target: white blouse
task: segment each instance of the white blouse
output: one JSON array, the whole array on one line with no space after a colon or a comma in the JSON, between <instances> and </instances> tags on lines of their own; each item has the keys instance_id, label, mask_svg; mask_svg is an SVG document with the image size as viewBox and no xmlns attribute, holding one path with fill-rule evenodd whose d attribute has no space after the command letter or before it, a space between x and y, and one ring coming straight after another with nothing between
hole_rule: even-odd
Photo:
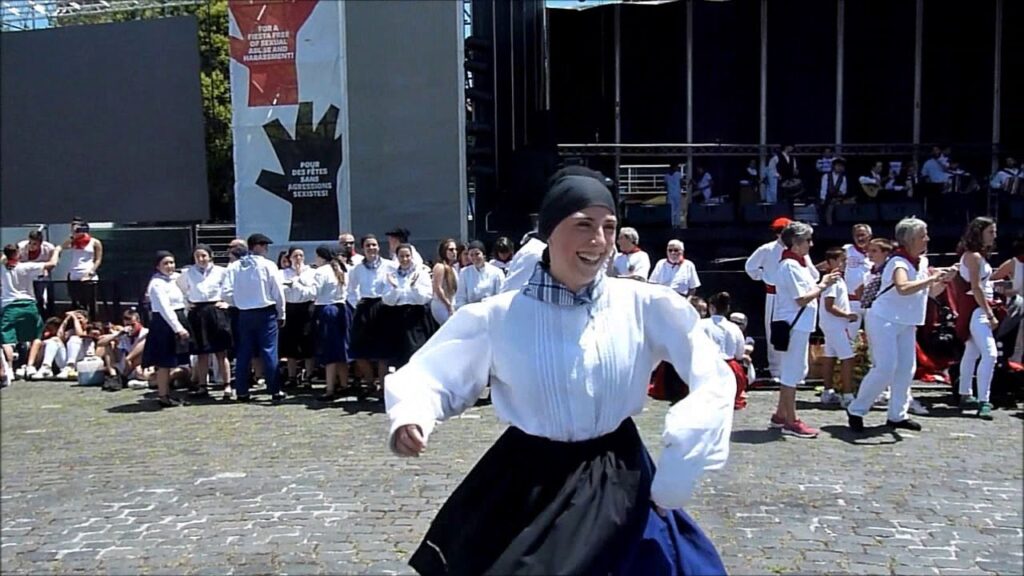
<instances>
[{"instance_id":1,"label":"white blouse","mask_svg":"<svg viewBox=\"0 0 1024 576\"><path fill-rule=\"evenodd\" d=\"M815 289L818 280L811 271L815 268L811 265L802 266L795 261L787 258L782 260L775 273L775 278L777 293L771 319L776 321L781 320L792 323L800 315L792 329L807 332L814 332L817 323L818 299L813 299L806 305L806 309L800 314L801 306L797 304L796 299L805 295Z\"/></svg>"},{"instance_id":2,"label":"white blouse","mask_svg":"<svg viewBox=\"0 0 1024 576\"><path fill-rule=\"evenodd\" d=\"M315 269L312 275L311 280L312 285L315 292L315 306L334 304L346 301L347 274L343 276L346 282L340 284L332 268L328 263Z\"/></svg>"},{"instance_id":3,"label":"white blouse","mask_svg":"<svg viewBox=\"0 0 1024 576\"><path fill-rule=\"evenodd\" d=\"M348 301L354 308L360 300L366 298L380 298L389 286L387 276L395 271L396 266L392 261L380 258L378 267L372 269L367 267L365 260L350 270L349 274Z\"/></svg>"},{"instance_id":4,"label":"white blouse","mask_svg":"<svg viewBox=\"0 0 1024 576\"><path fill-rule=\"evenodd\" d=\"M316 294L313 277L315 273L315 269L310 266L304 266L302 272L297 273L294 268L286 268L281 271L284 282L284 294L286 303L305 303L315 300Z\"/></svg>"},{"instance_id":5,"label":"white blouse","mask_svg":"<svg viewBox=\"0 0 1024 576\"><path fill-rule=\"evenodd\" d=\"M459 308L468 304L482 301L501 292L505 277L503 271L493 265L485 263L483 267L479 269L472 265L460 270L455 299L455 307Z\"/></svg>"},{"instance_id":6,"label":"white blouse","mask_svg":"<svg viewBox=\"0 0 1024 576\"><path fill-rule=\"evenodd\" d=\"M194 265L186 267L177 280L179 288L185 295L187 301L194 304L210 302L218 302L222 300L222 290L226 269L217 265L211 264L204 270Z\"/></svg>"},{"instance_id":7,"label":"white blouse","mask_svg":"<svg viewBox=\"0 0 1024 576\"><path fill-rule=\"evenodd\" d=\"M382 296L382 303L389 306L412 305L424 305L430 302L433 296L433 291L430 272L425 266L417 266L416 269L404 277L398 274L397 268L391 270L398 285L393 287L388 281L387 288Z\"/></svg>"},{"instance_id":8,"label":"white blouse","mask_svg":"<svg viewBox=\"0 0 1024 576\"><path fill-rule=\"evenodd\" d=\"M401 425L416 424L429 436L437 420L450 418L473 406L484 386L490 383L497 417L529 434L560 441L583 441L613 432L623 420L643 411L651 372L659 361L669 360L691 388L688 397L670 408L662 438L664 446L652 487L652 500L666 508L682 507L704 471L723 467L728 455L736 381L715 346L697 326L697 313L685 300L664 287L632 281L609 279L591 305L563 306L543 302L514 290L458 310L403 368L386 377L385 396L391 427L390 446L394 447L394 433Z\"/></svg>"},{"instance_id":9,"label":"white blouse","mask_svg":"<svg viewBox=\"0 0 1024 576\"><path fill-rule=\"evenodd\" d=\"M693 262L685 259L678 264L673 265L666 259L661 259L656 264L648 282L666 286L683 295L688 295L694 292L701 284Z\"/></svg>"},{"instance_id":10,"label":"white blouse","mask_svg":"<svg viewBox=\"0 0 1024 576\"><path fill-rule=\"evenodd\" d=\"M927 257L921 255L918 270L913 270L911 263L905 258L896 256L889 259L880 273L881 277L879 292L868 313L896 324L907 325L923 325L926 315L928 292L927 288L911 294L902 295L892 286L895 270L901 268L905 270L909 281L923 280L929 276Z\"/></svg>"},{"instance_id":11,"label":"white blouse","mask_svg":"<svg viewBox=\"0 0 1024 576\"><path fill-rule=\"evenodd\" d=\"M646 280L650 274L651 268L650 259L647 253L641 250L630 253L620 253L613 259L613 271L615 276L620 277L642 277Z\"/></svg>"},{"instance_id":12,"label":"white blouse","mask_svg":"<svg viewBox=\"0 0 1024 576\"><path fill-rule=\"evenodd\" d=\"M186 309L185 295L177 284L177 278L170 278L161 274L157 274L150 280L147 290L147 294L152 312L161 316L170 326L175 333L187 330L178 319L175 311Z\"/></svg>"}]
</instances>

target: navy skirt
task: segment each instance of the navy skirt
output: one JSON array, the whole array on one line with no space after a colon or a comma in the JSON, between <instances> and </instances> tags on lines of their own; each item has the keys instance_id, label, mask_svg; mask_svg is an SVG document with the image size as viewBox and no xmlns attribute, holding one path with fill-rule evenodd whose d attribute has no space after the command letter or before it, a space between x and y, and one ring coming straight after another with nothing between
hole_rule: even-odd
<instances>
[{"instance_id":1,"label":"navy skirt","mask_svg":"<svg viewBox=\"0 0 1024 576\"><path fill-rule=\"evenodd\" d=\"M315 351L313 306L312 302L286 303L286 321L279 334L280 347L279 351L280 357L295 359L304 359L313 357Z\"/></svg>"},{"instance_id":2,"label":"navy skirt","mask_svg":"<svg viewBox=\"0 0 1024 576\"><path fill-rule=\"evenodd\" d=\"M413 354L421 348L437 330L439 326L431 313L428 305L400 305L398 306L384 306L380 313L378 321L389 329L388 344L389 354L386 358L397 367L401 367L408 363Z\"/></svg>"},{"instance_id":3,"label":"navy skirt","mask_svg":"<svg viewBox=\"0 0 1024 576\"><path fill-rule=\"evenodd\" d=\"M171 368L189 364L189 350L192 345L189 341L181 342L171 327L159 313L153 313L151 316L149 329L143 351L142 360L142 367ZM189 324L184 309L175 311L178 321L186 328Z\"/></svg>"},{"instance_id":4,"label":"navy skirt","mask_svg":"<svg viewBox=\"0 0 1024 576\"><path fill-rule=\"evenodd\" d=\"M215 303L207 302L195 304L188 312L188 325L194 345L192 350L193 354L204 354L224 352L232 348L232 326L227 310L218 308Z\"/></svg>"},{"instance_id":5,"label":"navy skirt","mask_svg":"<svg viewBox=\"0 0 1024 576\"><path fill-rule=\"evenodd\" d=\"M380 298L363 298L357 305L353 314L350 335L350 353L352 358L363 360L387 360L391 357L390 343L388 339L389 327L385 325L385 319L381 317L382 310L386 308Z\"/></svg>"},{"instance_id":6,"label":"navy skirt","mask_svg":"<svg viewBox=\"0 0 1024 576\"><path fill-rule=\"evenodd\" d=\"M344 302L327 305L316 305L315 310L315 320L317 337L316 348L316 357L319 364L324 365L335 363L349 363L349 345L348 338L350 319L349 307Z\"/></svg>"},{"instance_id":7,"label":"navy skirt","mask_svg":"<svg viewBox=\"0 0 1024 576\"><path fill-rule=\"evenodd\" d=\"M712 543L685 512L675 509L662 518L649 499L654 466L631 419L627 419L612 434L582 442L559 442L527 434L510 427L478 463L443 506L410 561L410 566L423 575L529 574L642 575L646 576L707 575L725 574L725 568Z\"/></svg>"}]
</instances>

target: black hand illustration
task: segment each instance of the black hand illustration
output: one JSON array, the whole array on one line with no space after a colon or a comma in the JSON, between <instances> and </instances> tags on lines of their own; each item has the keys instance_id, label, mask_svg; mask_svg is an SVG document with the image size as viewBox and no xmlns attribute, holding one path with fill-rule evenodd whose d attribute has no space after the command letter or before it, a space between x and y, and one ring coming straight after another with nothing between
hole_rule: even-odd
<instances>
[{"instance_id":1,"label":"black hand illustration","mask_svg":"<svg viewBox=\"0 0 1024 576\"><path fill-rule=\"evenodd\" d=\"M305 102L299 105L294 139L278 119L263 125L285 174L262 170L256 184L292 204L290 241L328 240L337 237L339 225L337 198L337 176L342 163L342 150L341 135L335 136L339 109L331 104L314 130L313 123L313 103Z\"/></svg>"}]
</instances>

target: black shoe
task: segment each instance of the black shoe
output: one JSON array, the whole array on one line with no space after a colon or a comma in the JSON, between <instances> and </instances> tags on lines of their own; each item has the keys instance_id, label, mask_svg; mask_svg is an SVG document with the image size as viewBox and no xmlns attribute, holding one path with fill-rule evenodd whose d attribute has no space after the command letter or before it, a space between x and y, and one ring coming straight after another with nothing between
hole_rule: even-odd
<instances>
[{"instance_id":1,"label":"black shoe","mask_svg":"<svg viewBox=\"0 0 1024 576\"><path fill-rule=\"evenodd\" d=\"M273 405L278 405L282 404L285 398L285 394L281 393L276 393L278 394L273 394L271 400Z\"/></svg>"},{"instance_id":2,"label":"black shoe","mask_svg":"<svg viewBox=\"0 0 1024 576\"><path fill-rule=\"evenodd\" d=\"M204 398L209 397L209 390L205 387L200 387L196 389L191 391L190 390L190 395L195 398Z\"/></svg>"},{"instance_id":3,"label":"black shoe","mask_svg":"<svg viewBox=\"0 0 1024 576\"><path fill-rule=\"evenodd\" d=\"M896 422L887 419L887 426L893 429L904 429L914 431L921 431L922 427L919 423L911 419L908 418L904 420Z\"/></svg>"},{"instance_id":4,"label":"black shoe","mask_svg":"<svg viewBox=\"0 0 1024 576\"><path fill-rule=\"evenodd\" d=\"M333 393L329 394L325 393L326 394L316 395L314 399L318 402L328 403L333 401L338 398L337 393Z\"/></svg>"},{"instance_id":5,"label":"black shoe","mask_svg":"<svg viewBox=\"0 0 1024 576\"><path fill-rule=\"evenodd\" d=\"M238 395L236 399L237 402L244 403L248 403L252 402L252 398L251 395Z\"/></svg>"},{"instance_id":6,"label":"black shoe","mask_svg":"<svg viewBox=\"0 0 1024 576\"><path fill-rule=\"evenodd\" d=\"M848 424L850 429L855 432L863 432L865 428L864 426L863 417L851 414L848 413Z\"/></svg>"},{"instance_id":7,"label":"black shoe","mask_svg":"<svg viewBox=\"0 0 1024 576\"><path fill-rule=\"evenodd\" d=\"M168 408L172 407L181 406L182 402L178 399L172 396L158 396L157 399L158 406L161 408Z\"/></svg>"}]
</instances>

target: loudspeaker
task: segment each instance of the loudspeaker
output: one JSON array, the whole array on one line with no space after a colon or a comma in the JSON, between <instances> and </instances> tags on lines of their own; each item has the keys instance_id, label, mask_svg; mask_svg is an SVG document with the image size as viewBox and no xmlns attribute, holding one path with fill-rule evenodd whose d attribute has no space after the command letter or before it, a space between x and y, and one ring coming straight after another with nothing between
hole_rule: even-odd
<instances>
[{"instance_id":1,"label":"loudspeaker","mask_svg":"<svg viewBox=\"0 0 1024 576\"><path fill-rule=\"evenodd\" d=\"M924 209L922 204L918 202L906 201L908 202L888 202L880 204L880 220L887 222L897 222L907 217L913 216L924 217Z\"/></svg>"},{"instance_id":2,"label":"loudspeaker","mask_svg":"<svg viewBox=\"0 0 1024 576\"><path fill-rule=\"evenodd\" d=\"M747 205L743 207L743 218L746 223L768 223L779 217L790 215L791 209L790 205L786 203L771 204L760 203Z\"/></svg>"},{"instance_id":3,"label":"loudspeaker","mask_svg":"<svg viewBox=\"0 0 1024 576\"><path fill-rule=\"evenodd\" d=\"M730 223L735 221L735 207L731 204L714 204L708 205L700 204L690 205L688 217L689 223L694 224L705 224Z\"/></svg>"},{"instance_id":4,"label":"loudspeaker","mask_svg":"<svg viewBox=\"0 0 1024 576\"><path fill-rule=\"evenodd\" d=\"M625 208L625 219L628 224L632 226L669 226L671 218L671 207L667 204L657 205L627 204Z\"/></svg>"},{"instance_id":5,"label":"loudspeaker","mask_svg":"<svg viewBox=\"0 0 1024 576\"><path fill-rule=\"evenodd\" d=\"M867 223L879 221L880 217L879 206L875 203L868 203L866 204L839 204L835 206L833 217L833 222L840 223L853 224L863 222Z\"/></svg>"}]
</instances>

